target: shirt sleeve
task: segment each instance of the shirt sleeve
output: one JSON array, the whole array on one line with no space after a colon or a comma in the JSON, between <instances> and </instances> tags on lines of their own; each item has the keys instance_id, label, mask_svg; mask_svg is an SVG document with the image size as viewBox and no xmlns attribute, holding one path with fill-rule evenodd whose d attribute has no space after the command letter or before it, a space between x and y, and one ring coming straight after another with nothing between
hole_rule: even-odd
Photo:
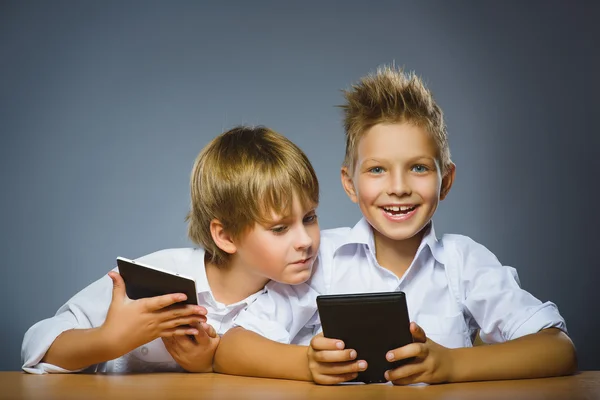
<instances>
[{"instance_id":1,"label":"shirt sleeve","mask_svg":"<svg viewBox=\"0 0 600 400\"><path fill-rule=\"evenodd\" d=\"M516 270L511 267L503 266L493 254L487 248L471 240L460 250L462 261L462 281L465 307L480 327L480 338L487 343L494 343L503 342L538 332L543 329L554 327L567 333L566 325L555 304L549 301L544 303L525 290L521 288Z\"/></svg>"},{"instance_id":2,"label":"shirt sleeve","mask_svg":"<svg viewBox=\"0 0 600 400\"><path fill-rule=\"evenodd\" d=\"M271 340L287 344L308 344L318 322L316 299L318 293L307 284L289 285L271 281L266 286L266 292L262 294L244 310L237 315L234 321L234 326L239 326L259 334Z\"/></svg>"},{"instance_id":3,"label":"shirt sleeve","mask_svg":"<svg viewBox=\"0 0 600 400\"><path fill-rule=\"evenodd\" d=\"M84 369L73 371L64 369L51 364L40 362L54 341L62 332L73 329L86 329L100 327L105 320L112 296L112 280L106 275L80 291L58 310L55 316L41 321L34 325L25 333L21 351L23 365L22 369L26 372L35 374L56 373L68 373L89 370L95 371L102 367L105 363L94 365Z\"/></svg>"}]
</instances>

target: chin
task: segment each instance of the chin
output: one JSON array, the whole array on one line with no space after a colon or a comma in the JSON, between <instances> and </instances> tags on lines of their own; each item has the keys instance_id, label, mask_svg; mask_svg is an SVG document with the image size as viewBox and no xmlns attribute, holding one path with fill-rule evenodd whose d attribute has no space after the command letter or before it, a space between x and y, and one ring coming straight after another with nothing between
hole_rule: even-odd
<instances>
[{"instance_id":1,"label":"chin","mask_svg":"<svg viewBox=\"0 0 600 400\"><path fill-rule=\"evenodd\" d=\"M417 229L413 227L401 227L403 228L396 227L396 229L390 229L386 226L381 224L381 225L374 227L379 233L389 239L396 241L401 241L410 239L414 237L420 233L422 229Z\"/></svg>"},{"instance_id":2,"label":"chin","mask_svg":"<svg viewBox=\"0 0 600 400\"><path fill-rule=\"evenodd\" d=\"M304 283L311 277L312 268L308 270L298 273L291 274L280 281L283 283L292 285L296 285Z\"/></svg>"}]
</instances>

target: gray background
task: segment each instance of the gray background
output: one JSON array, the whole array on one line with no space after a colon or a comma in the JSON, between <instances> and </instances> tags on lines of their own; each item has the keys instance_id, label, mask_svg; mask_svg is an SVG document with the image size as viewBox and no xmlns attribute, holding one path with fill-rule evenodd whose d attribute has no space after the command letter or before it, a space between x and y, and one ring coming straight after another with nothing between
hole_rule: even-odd
<instances>
[{"instance_id":1,"label":"gray background","mask_svg":"<svg viewBox=\"0 0 600 400\"><path fill-rule=\"evenodd\" d=\"M593 189L599 174L597 113L600 69L598 50L600 9L597 2L536 1L316 2L169 2L133 1L0 2L0 112L2 191L0 198L2 271L0 287L0 370L19 370L21 337L30 325L51 315L73 294L108 271L118 255L132 258L167 247L188 246L184 218L189 205L188 178L195 155L214 136L238 123L264 124L278 130L300 145L312 160L323 186L319 216L323 228L354 225L361 213L345 196L338 179L344 149L340 111L333 106L342 103L340 90L383 63L394 62L423 76L446 114L457 178L454 188L435 216L437 234L448 232L469 235L492 250L504 264L517 267L523 286L542 300L552 300L559 306L579 351L581 369L600 369L597 333L600 329L597 307L600 302L597 243L591 239L598 229L599 215Z\"/></svg>"}]
</instances>

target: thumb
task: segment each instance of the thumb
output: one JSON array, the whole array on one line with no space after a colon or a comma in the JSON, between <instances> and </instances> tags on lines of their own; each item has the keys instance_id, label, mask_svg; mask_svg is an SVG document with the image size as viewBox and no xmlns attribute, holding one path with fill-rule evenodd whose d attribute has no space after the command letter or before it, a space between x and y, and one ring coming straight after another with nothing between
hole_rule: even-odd
<instances>
[{"instance_id":1,"label":"thumb","mask_svg":"<svg viewBox=\"0 0 600 400\"><path fill-rule=\"evenodd\" d=\"M124 302L126 295L125 284L120 274L114 271L110 271L108 274L112 281L113 282L112 299L111 303L117 301Z\"/></svg>"},{"instance_id":2,"label":"thumb","mask_svg":"<svg viewBox=\"0 0 600 400\"><path fill-rule=\"evenodd\" d=\"M418 342L425 343L427 339L426 335L424 331L417 323L413 322L411 322L410 327L410 331L412 335L413 339L414 342Z\"/></svg>"},{"instance_id":3,"label":"thumb","mask_svg":"<svg viewBox=\"0 0 600 400\"><path fill-rule=\"evenodd\" d=\"M209 337L214 339L215 338L217 337L217 333L213 326L207 323L201 323L202 330L204 330Z\"/></svg>"}]
</instances>

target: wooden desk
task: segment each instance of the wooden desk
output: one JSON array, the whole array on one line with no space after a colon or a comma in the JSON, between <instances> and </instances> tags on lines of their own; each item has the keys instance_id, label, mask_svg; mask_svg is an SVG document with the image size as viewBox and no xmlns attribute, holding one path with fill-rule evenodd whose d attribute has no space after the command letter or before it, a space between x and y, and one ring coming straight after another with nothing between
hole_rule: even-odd
<instances>
[{"instance_id":1,"label":"wooden desk","mask_svg":"<svg viewBox=\"0 0 600 400\"><path fill-rule=\"evenodd\" d=\"M447 400L538 399L551 400L600 399L600 371L590 371L567 377L527 380L467 383L426 386L398 387L383 384L365 385L319 386L312 383L230 376L217 374L169 374L165 373L130 375L77 374L69 375L30 375L19 372L0 372L0 399L58 399L62 400L97 399L192 399L197 400L214 399L285 400L308 399L409 399L427 400L432 399Z\"/></svg>"}]
</instances>

